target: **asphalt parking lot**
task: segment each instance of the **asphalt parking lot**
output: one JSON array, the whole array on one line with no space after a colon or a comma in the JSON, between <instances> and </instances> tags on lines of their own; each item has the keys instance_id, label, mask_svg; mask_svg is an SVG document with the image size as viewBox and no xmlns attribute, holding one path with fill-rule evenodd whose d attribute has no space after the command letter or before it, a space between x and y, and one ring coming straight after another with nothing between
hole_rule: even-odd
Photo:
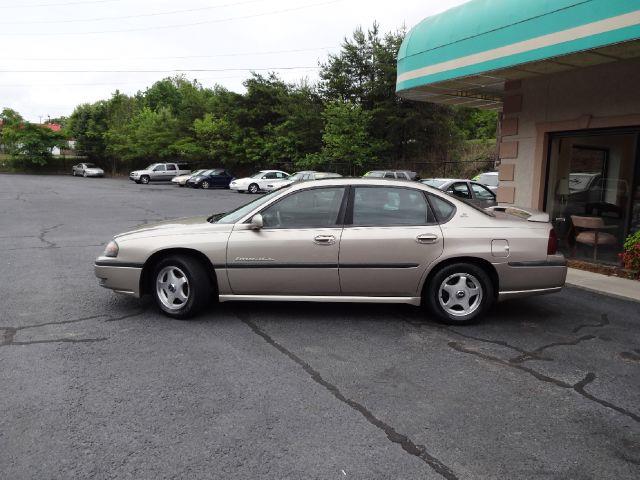
<instances>
[{"instance_id":1,"label":"asphalt parking lot","mask_svg":"<svg viewBox=\"0 0 640 480\"><path fill-rule=\"evenodd\" d=\"M604 479L640 479L640 305L568 288L560 294L501 303L480 326L446 327L432 322L420 309L407 306L235 303L218 305L193 321L172 320L160 314L151 303L120 296L99 287L93 273L93 261L113 234L156 220L223 211L251 199L233 192L181 189L167 184L137 185L126 180L39 176L0 175L0 224L2 283L0 306L0 477L10 479L132 478L399 479Z\"/></svg>"}]
</instances>

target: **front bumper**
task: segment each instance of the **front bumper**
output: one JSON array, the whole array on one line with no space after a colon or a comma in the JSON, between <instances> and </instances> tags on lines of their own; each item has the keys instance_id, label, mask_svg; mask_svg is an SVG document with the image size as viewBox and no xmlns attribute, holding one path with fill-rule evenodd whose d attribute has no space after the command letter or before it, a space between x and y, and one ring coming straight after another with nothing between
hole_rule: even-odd
<instances>
[{"instance_id":1,"label":"front bumper","mask_svg":"<svg viewBox=\"0 0 640 480\"><path fill-rule=\"evenodd\" d=\"M109 260L97 259L94 265L94 272L99 281L100 286L125 294L140 298L140 280L142 272L142 264L137 264L121 263Z\"/></svg>"},{"instance_id":2,"label":"front bumper","mask_svg":"<svg viewBox=\"0 0 640 480\"><path fill-rule=\"evenodd\" d=\"M231 185L230 183L229 188L231 190L241 191L245 191L249 188L248 187L247 185Z\"/></svg>"},{"instance_id":3,"label":"front bumper","mask_svg":"<svg viewBox=\"0 0 640 480\"><path fill-rule=\"evenodd\" d=\"M87 177L102 177L104 176L104 172L85 172Z\"/></svg>"}]
</instances>

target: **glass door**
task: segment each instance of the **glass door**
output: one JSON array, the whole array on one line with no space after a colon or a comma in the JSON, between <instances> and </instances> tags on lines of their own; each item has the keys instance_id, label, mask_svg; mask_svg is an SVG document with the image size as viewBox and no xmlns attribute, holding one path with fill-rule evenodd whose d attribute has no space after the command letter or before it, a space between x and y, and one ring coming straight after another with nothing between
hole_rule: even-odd
<instances>
[{"instance_id":1,"label":"glass door","mask_svg":"<svg viewBox=\"0 0 640 480\"><path fill-rule=\"evenodd\" d=\"M545 204L559 236L561 249L569 257L602 263L619 264L618 255L621 251L625 236L633 229L640 228L640 215L637 159L639 134L637 130L618 130L569 132L553 135L550 140Z\"/></svg>"}]
</instances>

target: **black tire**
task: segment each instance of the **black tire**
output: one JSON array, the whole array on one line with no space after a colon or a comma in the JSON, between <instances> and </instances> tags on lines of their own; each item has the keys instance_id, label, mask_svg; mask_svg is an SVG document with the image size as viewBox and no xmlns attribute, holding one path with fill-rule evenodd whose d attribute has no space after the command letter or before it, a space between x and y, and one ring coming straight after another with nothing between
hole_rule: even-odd
<instances>
[{"instance_id":1,"label":"black tire","mask_svg":"<svg viewBox=\"0 0 640 480\"><path fill-rule=\"evenodd\" d=\"M87 173L85 172L83 172L83 177L86 178L87 178Z\"/></svg>"},{"instance_id":2,"label":"black tire","mask_svg":"<svg viewBox=\"0 0 640 480\"><path fill-rule=\"evenodd\" d=\"M144 176L140 177L140 183L145 184L145 185L150 183L150 177L147 175L142 175Z\"/></svg>"},{"instance_id":3,"label":"black tire","mask_svg":"<svg viewBox=\"0 0 640 480\"><path fill-rule=\"evenodd\" d=\"M205 181L202 181L201 185L200 185L202 189L209 189L210 187L210 185L208 181L204 180Z\"/></svg>"},{"instance_id":4,"label":"black tire","mask_svg":"<svg viewBox=\"0 0 640 480\"><path fill-rule=\"evenodd\" d=\"M259 186L255 183L251 183L253 184L250 184L247 191L250 193L255 194L259 192Z\"/></svg>"},{"instance_id":5,"label":"black tire","mask_svg":"<svg viewBox=\"0 0 640 480\"><path fill-rule=\"evenodd\" d=\"M484 314L492 306L495 299L494 292L494 286L487 272L482 268L476 265L468 263L456 263L444 267L437 271L425 289L424 294L424 303L440 322L452 325L465 325L478 322ZM439 296L442 296L443 302L447 303L449 293L444 290L440 293L445 281L452 287L457 287L451 282L462 281L457 275L464 275L467 280L460 289L461 299L468 298L473 310L466 314L463 306L453 305L448 309L441 304ZM480 289L481 297L479 302L475 295L471 295L465 287L470 288L476 287ZM452 312L456 307L460 307L457 312ZM477 305L473 306L477 300Z\"/></svg>"},{"instance_id":6,"label":"black tire","mask_svg":"<svg viewBox=\"0 0 640 480\"><path fill-rule=\"evenodd\" d=\"M72 172L72 176L76 177L74 176L76 176L76 172L74 169Z\"/></svg>"},{"instance_id":7,"label":"black tire","mask_svg":"<svg viewBox=\"0 0 640 480\"><path fill-rule=\"evenodd\" d=\"M173 255L161 259L154 267L150 285L150 292L160 310L166 315L173 318L182 319L187 319L196 315L208 305L212 297L213 288L205 267L201 262L194 258L186 255ZM188 282L189 293L188 298L184 304L178 308L172 309L167 307L160 298L157 287L158 277L163 270L168 267L176 267L185 274Z\"/></svg>"}]
</instances>

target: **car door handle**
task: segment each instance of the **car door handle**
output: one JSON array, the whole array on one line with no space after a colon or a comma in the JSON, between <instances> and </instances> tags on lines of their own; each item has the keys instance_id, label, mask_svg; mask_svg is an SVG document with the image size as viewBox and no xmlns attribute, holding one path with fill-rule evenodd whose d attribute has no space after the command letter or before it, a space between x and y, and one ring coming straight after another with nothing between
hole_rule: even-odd
<instances>
[{"instance_id":1,"label":"car door handle","mask_svg":"<svg viewBox=\"0 0 640 480\"><path fill-rule=\"evenodd\" d=\"M438 236L434 234L421 234L416 237L416 241L419 243L426 244L432 244L437 242L438 238Z\"/></svg>"},{"instance_id":2,"label":"car door handle","mask_svg":"<svg viewBox=\"0 0 640 480\"><path fill-rule=\"evenodd\" d=\"M319 235L314 238L314 243L318 244L319 245L331 245L335 244L336 238L332 235Z\"/></svg>"}]
</instances>

